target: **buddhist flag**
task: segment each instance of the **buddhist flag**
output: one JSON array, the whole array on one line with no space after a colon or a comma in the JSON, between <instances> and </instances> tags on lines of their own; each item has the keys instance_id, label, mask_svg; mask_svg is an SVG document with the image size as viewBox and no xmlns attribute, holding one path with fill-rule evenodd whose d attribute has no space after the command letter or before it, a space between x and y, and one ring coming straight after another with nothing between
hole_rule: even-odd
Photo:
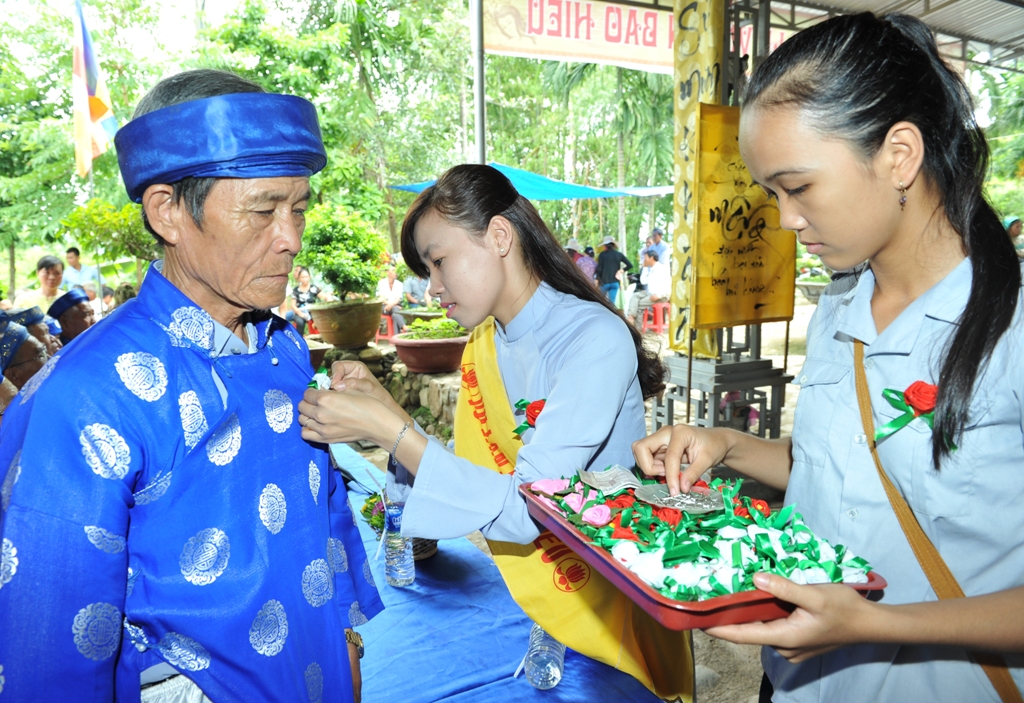
<instances>
[{"instance_id":1,"label":"buddhist flag","mask_svg":"<svg viewBox=\"0 0 1024 703\"><path fill-rule=\"evenodd\" d=\"M76 12L74 16L73 79L74 127L75 137L76 169L79 176L84 178L91 170L92 160L105 152L119 125L112 111L110 97L100 71L89 33L85 25L81 0L76 0Z\"/></svg>"}]
</instances>

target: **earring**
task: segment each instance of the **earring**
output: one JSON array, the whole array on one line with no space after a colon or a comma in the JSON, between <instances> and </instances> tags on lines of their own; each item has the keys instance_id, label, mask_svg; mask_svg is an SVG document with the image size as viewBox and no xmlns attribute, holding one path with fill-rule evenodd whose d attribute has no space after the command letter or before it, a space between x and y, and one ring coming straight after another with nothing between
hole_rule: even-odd
<instances>
[{"instance_id":1,"label":"earring","mask_svg":"<svg viewBox=\"0 0 1024 703\"><path fill-rule=\"evenodd\" d=\"M906 193L907 189L904 185L903 181L900 179L899 186L899 190L901 194L899 201L900 206L902 211L904 210L907 199Z\"/></svg>"},{"instance_id":2,"label":"earring","mask_svg":"<svg viewBox=\"0 0 1024 703\"><path fill-rule=\"evenodd\" d=\"M504 254L505 253L505 249L504 248L500 248L499 250L500 254Z\"/></svg>"}]
</instances>

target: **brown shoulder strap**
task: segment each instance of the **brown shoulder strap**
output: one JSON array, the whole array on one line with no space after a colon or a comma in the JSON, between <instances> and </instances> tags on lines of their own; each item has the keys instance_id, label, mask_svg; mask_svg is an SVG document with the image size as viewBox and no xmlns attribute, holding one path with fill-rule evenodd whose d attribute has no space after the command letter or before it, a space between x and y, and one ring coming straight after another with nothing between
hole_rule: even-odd
<instances>
[{"instance_id":1,"label":"brown shoulder strap","mask_svg":"<svg viewBox=\"0 0 1024 703\"><path fill-rule=\"evenodd\" d=\"M869 448L884 489L897 518L920 565L939 599L960 598L966 597L958 583L941 556L921 527L906 501L884 471L878 453L874 437L875 433L869 390L863 363L864 355L863 343L859 340L854 341L854 367L857 397L864 430ZM1024 703L1023 699L1002 658L995 654L970 652L971 656L981 665L1001 699L1005 703Z\"/></svg>"}]
</instances>

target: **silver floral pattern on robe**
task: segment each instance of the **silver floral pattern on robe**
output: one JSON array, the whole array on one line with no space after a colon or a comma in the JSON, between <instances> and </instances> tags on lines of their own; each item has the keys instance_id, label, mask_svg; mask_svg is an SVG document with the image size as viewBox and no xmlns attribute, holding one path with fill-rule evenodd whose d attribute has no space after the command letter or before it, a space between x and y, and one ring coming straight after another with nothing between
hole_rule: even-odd
<instances>
[{"instance_id":1,"label":"silver floral pattern on robe","mask_svg":"<svg viewBox=\"0 0 1024 703\"><path fill-rule=\"evenodd\" d=\"M20 394L21 398L19 404L23 405L33 396L45 380L49 377L60 358L60 353L49 359L29 380L21 390Z\"/></svg>"},{"instance_id":2,"label":"silver floral pattern on robe","mask_svg":"<svg viewBox=\"0 0 1024 703\"><path fill-rule=\"evenodd\" d=\"M180 555L179 564L181 572L187 581L198 586L210 585L226 570L230 555L230 544L227 535L219 528L209 528L201 531L187 541Z\"/></svg>"},{"instance_id":3,"label":"silver floral pattern on robe","mask_svg":"<svg viewBox=\"0 0 1024 703\"><path fill-rule=\"evenodd\" d=\"M218 466L223 466L231 462L237 454L241 446L242 434L237 415L232 414L224 424L215 431L207 442L206 447L207 455L211 462Z\"/></svg>"},{"instance_id":4,"label":"silver floral pattern on robe","mask_svg":"<svg viewBox=\"0 0 1024 703\"><path fill-rule=\"evenodd\" d=\"M170 486L173 472L169 471L165 474L158 474L155 479L146 486L133 494L133 496L137 505L143 505L151 503L163 496Z\"/></svg>"},{"instance_id":5,"label":"silver floral pattern on robe","mask_svg":"<svg viewBox=\"0 0 1024 703\"><path fill-rule=\"evenodd\" d=\"M19 560L17 555L18 551L11 540L5 537L0 544L0 588L9 583L17 572Z\"/></svg>"},{"instance_id":6,"label":"silver floral pattern on robe","mask_svg":"<svg viewBox=\"0 0 1024 703\"><path fill-rule=\"evenodd\" d=\"M113 655L120 644L122 619L120 611L111 604L97 601L79 610L73 621L72 630L76 647L81 654L91 660L100 661L107 659Z\"/></svg>"},{"instance_id":7,"label":"silver floral pattern on robe","mask_svg":"<svg viewBox=\"0 0 1024 703\"><path fill-rule=\"evenodd\" d=\"M173 632L167 632L161 640L157 648L168 663L177 668L187 671L198 671L208 668L211 660L209 652L199 643L192 638Z\"/></svg>"},{"instance_id":8,"label":"silver floral pattern on robe","mask_svg":"<svg viewBox=\"0 0 1024 703\"><path fill-rule=\"evenodd\" d=\"M20 456L21 458L21 449L14 456L3 481L0 485L0 510L5 512L9 507L13 492L13 489L19 478L21 473Z\"/></svg>"},{"instance_id":9,"label":"silver floral pattern on robe","mask_svg":"<svg viewBox=\"0 0 1024 703\"><path fill-rule=\"evenodd\" d=\"M327 543L327 557L329 566L334 573L342 573L348 570L348 557L343 542L335 537L329 537Z\"/></svg>"},{"instance_id":10,"label":"silver floral pattern on robe","mask_svg":"<svg viewBox=\"0 0 1024 703\"><path fill-rule=\"evenodd\" d=\"M182 393L178 400L181 422L186 444L189 449L194 448L208 431L208 424L196 391L190 390Z\"/></svg>"},{"instance_id":11,"label":"silver floral pattern on robe","mask_svg":"<svg viewBox=\"0 0 1024 703\"><path fill-rule=\"evenodd\" d=\"M307 601L314 607L320 607L327 603L334 595L334 582L333 575L325 559L316 559L305 567L302 576L302 591Z\"/></svg>"},{"instance_id":12,"label":"silver floral pattern on robe","mask_svg":"<svg viewBox=\"0 0 1024 703\"><path fill-rule=\"evenodd\" d=\"M294 412L292 403L288 396L282 391L277 389L270 389L264 395L264 408L267 421L272 430L277 433L283 433L293 424Z\"/></svg>"},{"instance_id":13,"label":"silver floral pattern on robe","mask_svg":"<svg viewBox=\"0 0 1024 703\"><path fill-rule=\"evenodd\" d=\"M368 622L368 619L362 612L358 601L354 601L350 607L348 614L349 620L352 627L358 627Z\"/></svg>"},{"instance_id":14,"label":"silver floral pattern on robe","mask_svg":"<svg viewBox=\"0 0 1024 703\"><path fill-rule=\"evenodd\" d=\"M255 618L249 632L249 641L255 651L264 656L274 656L282 651L288 634L288 625L286 613L282 604L276 600L269 600L264 605Z\"/></svg>"},{"instance_id":15,"label":"silver floral pattern on robe","mask_svg":"<svg viewBox=\"0 0 1024 703\"><path fill-rule=\"evenodd\" d=\"M314 503L318 505L318 496L321 483L321 477L319 467L312 460L309 465L309 485L314 501Z\"/></svg>"},{"instance_id":16,"label":"silver floral pattern on robe","mask_svg":"<svg viewBox=\"0 0 1024 703\"><path fill-rule=\"evenodd\" d=\"M99 550L109 554L116 554L124 551L126 544L125 538L98 526L84 526L84 531L90 543L94 545Z\"/></svg>"},{"instance_id":17,"label":"silver floral pattern on robe","mask_svg":"<svg viewBox=\"0 0 1024 703\"><path fill-rule=\"evenodd\" d=\"M184 339L190 341L205 350L211 350L213 346L214 325L212 317L202 309L195 307L180 307L172 312L172 321L167 329L173 341ZM185 345L178 343L178 347Z\"/></svg>"},{"instance_id":18,"label":"silver floral pattern on robe","mask_svg":"<svg viewBox=\"0 0 1024 703\"><path fill-rule=\"evenodd\" d=\"M308 696L310 703L322 703L323 699L323 690L324 682L322 670L318 663L313 662L305 670L304 675Z\"/></svg>"},{"instance_id":19,"label":"silver floral pattern on robe","mask_svg":"<svg viewBox=\"0 0 1024 703\"><path fill-rule=\"evenodd\" d=\"M259 500L259 517L264 526L273 534L278 534L285 524L287 513L287 506L284 494L276 484L270 483L262 491Z\"/></svg>"},{"instance_id":20,"label":"silver floral pattern on robe","mask_svg":"<svg viewBox=\"0 0 1024 703\"><path fill-rule=\"evenodd\" d=\"M168 379L164 364L155 356L145 352L129 352L119 356L115 363L115 367L122 382L128 390L141 399L151 403L157 400L166 392Z\"/></svg>"},{"instance_id":21,"label":"silver floral pattern on robe","mask_svg":"<svg viewBox=\"0 0 1024 703\"><path fill-rule=\"evenodd\" d=\"M86 426L81 432L79 439L85 460L94 473L106 479L123 479L129 471L131 458L129 446L118 432L108 425L97 423Z\"/></svg>"}]
</instances>

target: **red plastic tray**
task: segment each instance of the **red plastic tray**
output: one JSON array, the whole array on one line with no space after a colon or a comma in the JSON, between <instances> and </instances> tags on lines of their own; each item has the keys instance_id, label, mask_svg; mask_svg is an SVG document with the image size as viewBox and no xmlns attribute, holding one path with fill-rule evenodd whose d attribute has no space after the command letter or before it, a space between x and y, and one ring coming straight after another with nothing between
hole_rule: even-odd
<instances>
[{"instance_id":1,"label":"red plastic tray","mask_svg":"<svg viewBox=\"0 0 1024 703\"><path fill-rule=\"evenodd\" d=\"M530 484L522 484L518 489L525 500L530 514L575 553L666 628L674 630L704 629L712 626L770 620L786 617L795 607L760 590L742 592L716 597L702 601L679 601L663 596L614 559L609 552L588 542L586 537L562 516L544 504L529 490ZM867 583L848 585L866 596L870 591L881 591L887 584L884 578L871 570Z\"/></svg>"}]
</instances>

